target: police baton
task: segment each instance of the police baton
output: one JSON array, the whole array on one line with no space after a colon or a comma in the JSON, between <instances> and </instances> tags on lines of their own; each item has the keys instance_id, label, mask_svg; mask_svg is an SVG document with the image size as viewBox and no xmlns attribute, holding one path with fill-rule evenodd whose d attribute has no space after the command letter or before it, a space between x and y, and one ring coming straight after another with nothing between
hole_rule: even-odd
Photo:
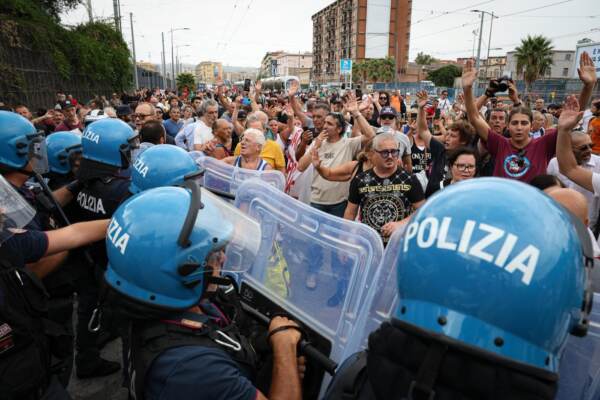
<instances>
[{"instance_id":1,"label":"police baton","mask_svg":"<svg viewBox=\"0 0 600 400\"><path fill-rule=\"evenodd\" d=\"M338 365L336 362L330 359L308 341L304 339L301 339L298 345L301 353L324 369L328 373L333 376ZM243 310L251 315L266 326L270 325L270 318L245 303L246 302L240 301Z\"/></svg>"}]
</instances>

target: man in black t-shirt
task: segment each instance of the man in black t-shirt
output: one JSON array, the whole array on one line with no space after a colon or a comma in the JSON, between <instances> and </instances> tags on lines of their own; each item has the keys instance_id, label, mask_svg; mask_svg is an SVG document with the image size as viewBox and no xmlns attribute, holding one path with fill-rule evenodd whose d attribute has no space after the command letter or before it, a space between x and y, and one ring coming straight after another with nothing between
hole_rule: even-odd
<instances>
[{"instance_id":1,"label":"man in black t-shirt","mask_svg":"<svg viewBox=\"0 0 600 400\"><path fill-rule=\"evenodd\" d=\"M422 187L416 177L407 173L398 166L399 148L395 136L386 132L375 137L373 144L375 154L372 160L374 167L355 176L351 182L347 207L344 214L345 219L355 220L360 206L361 221L379 232L385 245L391 235L412 212L423 204L425 199Z\"/></svg>"}]
</instances>

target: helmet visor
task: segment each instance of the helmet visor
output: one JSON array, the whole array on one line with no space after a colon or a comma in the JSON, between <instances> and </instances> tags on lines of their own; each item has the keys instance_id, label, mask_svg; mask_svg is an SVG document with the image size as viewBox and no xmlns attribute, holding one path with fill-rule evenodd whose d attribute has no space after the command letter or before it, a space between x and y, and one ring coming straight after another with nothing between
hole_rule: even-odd
<instances>
[{"instance_id":1,"label":"helmet visor","mask_svg":"<svg viewBox=\"0 0 600 400\"><path fill-rule=\"evenodd\" d=\"M49 170L49 166L47 150L46 142L44 136L38 133L33 139L30 144L29 151L29 158L32 165L33 171L39 174L46 174Z\"/></svg>"},{"instance_id":2,"label":"helmet visor","mask_svg":"<svg viewBox=\"0 0 600 400\"><path fill-rule=\"evenodd\" d=\"M19 193L0 175L0 245L14 234L16 230L22 228L32 220L36 212Z\"/></svg>"}]
</instances>

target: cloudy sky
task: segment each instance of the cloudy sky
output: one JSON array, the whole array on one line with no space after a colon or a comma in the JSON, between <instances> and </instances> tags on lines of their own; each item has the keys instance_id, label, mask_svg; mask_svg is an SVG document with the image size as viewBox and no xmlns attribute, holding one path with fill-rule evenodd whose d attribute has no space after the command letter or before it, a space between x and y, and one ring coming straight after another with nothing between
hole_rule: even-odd
<instances>
[{"instance_id":1,"label":"cloudy sky","mask_svg":"<svg viewBox=\"0 0 600 400\"><path fill-rule=\"evenodd\" d=\"M226 65L243 66L258 66L266 51L284 50L293 52L312 51L312 14L334 1L327 0L121 0L122 24L126 41L131 44L129 13L133 13L137 59L159 63L161 58L161 32L165 32L165 50L170 58L170 29L189 28L174 33L174 40L183 62L191 64L209 60L220 61ZM512 50L526 34L542 34L551 38L556 49L574 49L577 41L585 36L600 43L600 10L597 0L527 0L413 0L413 11L410 50L411 61L420 50L437 58L450 59L472 55L479 23L479 15L469 11L475 9L493 12L501 17L493 21L491 55L502 55ZM113 0L90 0L95 18L113 18ZM63 23L72 25L88 20L86 9L81 6L61 16ZM486 55L489 30L489 17L485 17L482 55Z\"/></svg>"}]
</instances>

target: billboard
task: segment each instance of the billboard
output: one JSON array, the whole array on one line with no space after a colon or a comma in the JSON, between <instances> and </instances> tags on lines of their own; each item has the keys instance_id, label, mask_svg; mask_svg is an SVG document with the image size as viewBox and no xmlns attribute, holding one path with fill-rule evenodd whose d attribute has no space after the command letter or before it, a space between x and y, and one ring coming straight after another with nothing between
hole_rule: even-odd
<instances>
[{"instance_id":1,"label":"billboard","mask_svg":"<svg viewBox=\"0 0 600 400\"><path fill-rule=\"evenodd\" d=\"M391 11L391 0L379 0L375 1L371 0L367 2L366 34L365 32L365 58L384 58L388 56L390 19Z\"/></svg>"},{"instance_id":2,"label":"billboard","mask_svg":"<svg viewBox=\"0 0 600 400\"><path fill-rule=\"evenodd\" d=\"M595 65L596 69L596 73L600 76L600 42L593 43L589 43L581 44L577 46L575 58L574 63L575 67L573 69L573 78L578 78L577 69L579 66L579 61L581 53L585 51L589 54L593 61Z\"/></svg>"}]
</instances>

